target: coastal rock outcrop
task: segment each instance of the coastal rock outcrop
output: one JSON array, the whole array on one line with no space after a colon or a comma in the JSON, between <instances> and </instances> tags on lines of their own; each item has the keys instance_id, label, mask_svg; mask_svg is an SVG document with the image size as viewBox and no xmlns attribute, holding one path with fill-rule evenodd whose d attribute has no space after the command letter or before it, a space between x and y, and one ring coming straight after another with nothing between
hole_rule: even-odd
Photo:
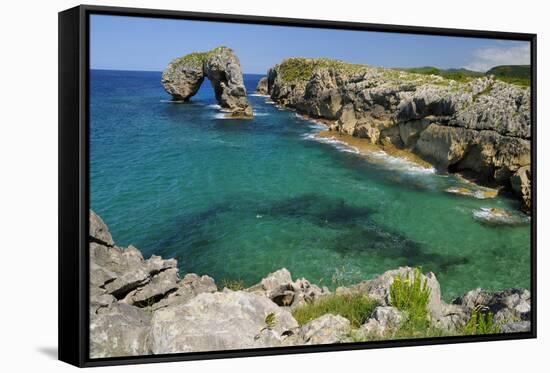
<instances>
[{"instance_id":1,"label":"coastal rock outcrop","mask_svg":"<svg viewBox=\"0 0 550 373\"><path fill-rule=\"evenodd\" d=\"M252 108L248 101L239 60L232 49L222 46L206 52L196 52L175 59L168 64L162 75L162 83L167 93L171 94L174 99L178 100L187 101L196 94L206 77L210 81L217 100L221 108L230 117L240 117L245 118L253 116Z\"/></svg>"},{"instance_id":2,"label":"coastal rock outcrop","mask_svg":"<svg viewBox=\"0 0 550 373\"><path fill-rule=\"evenodd\" d=\"M138 249L132 246L124 248L116 246L107 227L101 218L90 210L89 248L90 252L90 278L89 282L90 302L90 357L108 357L150 354L151 345L149 339L151 324L151 313L158 309L182 303L201 293L214 292L218 289L210 277L188 274L182 280L179 277L176 259L165 260L155 255L146 260Z\"/></svg>"},{"instance_id":3,"label":"coastal rock outcrop","mask_svg":"<svg viewBox=\"0 0 550 373\"><path fill-rule=\"evenodd\" d=\"M355 136L368 139L373 143L393 146L413 152L443 171L463 173L481 183L513 188L523 198L525 211L530 211L529 174L525 171L530 165L531 140L530 89L486 77L459 82L434 75L425 75L389 69L366 66L325 59L289 58L268 70L268 92L272 100L278 105L291 108L311 117L332 121L329 129Z\"/></svg>"},{"instance_id":4,"label":"coastal rock outcrop","mask_svg":"<svg viewBox=\"0 0 550 373\"><path fill-rule=\"evenodd\" d=\"M268 93L268 82L267 77L262 77L257 84L256 89L256 93L264 95L267 95Z\"/></svg>"},{"instance_id":5,"label":"coastal rock outcrop","mask_svg":"<svg viewBox=\"0 0 550 373\"><path fill-rule=\"evenodd\" d=\"M284 268L270 274L259 283L245 290L265 296L272 300L276 305L294 308L320 298L331 293L326 286L322 288L316 285L312 284L304 278L293 281L290 272Z\"/></svg>"},{"instance_id":6,"label":"coastal rock outcrop","mask_svg":"<svg viewBox=\"0 0 550 373\"><path fill-rule=\"evenodd\" d=\"M373 279L364 281L348 287L341 287L336 289L336 294L362 293L366 295L370 298L376 300L382 306L388 306L391 304L390 295L390 287L397 275L405 279L407 276L411 282L414 275L414 269L409 267L400 267L400 268L384 272L383 274ZM445 316L439 283L434 273L430 272L429 273L420 275L421 282L426 284L430 291L430 295L428 305L428 310L431 316L435 320L441 319Z\"/></svg>"},{"instance_id":7,"label":"coastal rock outcrop","mask_svg":"<svg viewBox=\"0 0 550 373\"><path fill-rule=\"evenodd\" d=\"M226 289L219 291L213 279L207 275L187 274L180 279L176 259L164 259L154 255L147 259L133 246L117 247L107 227L101 218L90 210L90 357L94 358L271 347L354 342L393 337L408 320L407 313L391 306L390 287L397 275L404 279L414 274L413 268L403 267L388 271L373 279L336 290L335 295L358 294L376 302L376 307L359 327L342 315L328 311L300 326L293 314L298 307L307 307L335 294L304 279L293 281L290 272L283 268L272 273L250 288L238 291ZM440 298L440 286L433 272L419 276L431 291L427 308L431 325L454 336L467 323L473 312L490 312L503 333L528 332L531 327L531 294L525 289L509 289L497 292L491 292L481 289L472 290L448 304Z\"/></svg>"},{"instance_id":8,"label":"coastal rock outcrop","mask_svg":"<svg viewBox=\"0 0 550 373\"><path fill-rule=\"evenodd\" d=\"M161 309L154 313L151 324L151 345L153 354L184 352L270 347L280 346L285 338L292 334L292 330L297 328L298 324L289 311L279 307L267 298L258 295L240 291L226 290L222 292L200 294L186 303Z\"/></svg>"},{"instance_id":9,"label":"coastal rock outcrop","mask_svg":"<svg viewBox=\"0 0 550 373\"><path fill-rule=\"evenodd\" d=\"M326 344L341 343L347 340L351 328L349 320L339 315L326 314L307 323L300 328L299 336L303 339L303 344L309 345L314 344Z\"/></svg>"},{"instance_id":10,"label":"coastal rock outcrop","mask_svg":"<svg viewBox=\"0 0 550 373\"><path fill-rule=\"evenodd\" d=\"M407 319L407 314L393 307L389 306L378 306L373 312L370 319L360 327L359 333L363 334L366 337L370 336L383 337L391 337Z\"/></svg>"},{"instance_id":11,"label":"coastal rock outcrop","mask_svg":"<svg viewBox=\"0 0 550 373\"><path fill-rule=\"evenodd\" d=\"M531 207L531 169L530 165L519 168L514 174L511 179L511 183L513 191L522 198L522 207L524 211L530 211Z\"/></svg>"}]
</instances>

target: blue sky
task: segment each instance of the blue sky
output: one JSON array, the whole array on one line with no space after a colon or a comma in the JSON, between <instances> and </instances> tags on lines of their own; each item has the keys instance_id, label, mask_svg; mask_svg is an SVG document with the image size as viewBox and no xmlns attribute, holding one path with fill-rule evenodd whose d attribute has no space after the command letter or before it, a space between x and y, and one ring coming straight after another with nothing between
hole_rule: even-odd
<instances>
[{"instance_id":1,"label":"blue sky","mask_svg":"<svg viewBox=\"0 0 550 373\"><path fill-rule=\"evenodd\" d=\"M529 42L524 42L469 38L323 29L242 24L96 15L91 15L90 53L91 69L102 69L160 71L173 59L194 51L203 51L222 45L230 47L238 54L244 73L265 73L268 68L288 57L325 57L378 66L397 67L435 66L441 68L464 67L479 71L485 71L493 66L505 64L529 64Z\"/></svg>"}]
</instances>

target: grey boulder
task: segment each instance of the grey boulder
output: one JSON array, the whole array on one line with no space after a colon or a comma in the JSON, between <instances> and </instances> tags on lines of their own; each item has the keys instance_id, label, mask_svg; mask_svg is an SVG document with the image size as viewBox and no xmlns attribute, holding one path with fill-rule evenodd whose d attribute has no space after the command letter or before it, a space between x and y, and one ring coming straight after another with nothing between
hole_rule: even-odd
<instances>
[{"instance_id":1,"label":"grey boulder","mask_svg":"<svg viewBox=\"0 0 550 373\"><path fill-rule=\"evenodd\" d=\"M151 330L151 345L153 354L240 349L249 348L275 347L281 345L286 337L291 335L298 326L297 322L287 310L278 306L270 300L262 296L242 291L234 292L226 289L222 292L200 294L186 303L162 308L154 312Z\"/></svg>"}]
</instances>

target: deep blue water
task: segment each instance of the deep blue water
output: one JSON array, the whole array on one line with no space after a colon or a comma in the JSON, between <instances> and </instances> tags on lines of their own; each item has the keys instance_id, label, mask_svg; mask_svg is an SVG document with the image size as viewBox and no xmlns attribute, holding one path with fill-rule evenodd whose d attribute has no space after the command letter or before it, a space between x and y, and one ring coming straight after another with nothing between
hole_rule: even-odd
<instances>
[{"instance_id":1,"label":"deep blue water","mask_svg":"<svg viewBox=\"0 0 550 373\"><path fill-rule=\"evenodd\" d=\"M509 287L529 287L529 224L499 227L483 225L472 217L472 211L481 207L517 208L517 202L503 197L481 200L448 194L444 189L461 183L455 177L426 172L395 158L380 156L368 159L333 141L318 142L311 136L321 128L289 111L276 109L261 96L249 96L255 112L254 120L223 119L217 108L212 89L207 79L191 103L173 103L160 84L160 72L96 71L91 72L91 134L90 138L91 206L108 224L115 240L119 246L135 245L147 256L154 254L177 258L181 271L212 275L219 283L224 279L240 279L251 285L277 268L287 267L295 277L305 277L313 282L329 286L360 281L401 265L421 266L425 271L434 271L440 280L444 297L449 299L475 287L498 289ZM250 94L261 76L245 75L245 84Z\"/></svg>"}]
</instances>

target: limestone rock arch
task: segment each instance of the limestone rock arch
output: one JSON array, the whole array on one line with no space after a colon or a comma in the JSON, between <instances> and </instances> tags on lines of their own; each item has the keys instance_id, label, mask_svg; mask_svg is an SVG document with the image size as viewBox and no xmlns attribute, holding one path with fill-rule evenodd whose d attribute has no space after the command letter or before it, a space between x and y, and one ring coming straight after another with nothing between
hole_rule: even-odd
<instances>
[{"instance_id":1,"label":"limestone rock arch","mask_svg":"<svg viewBox=\"0 0 550 373\"><path fill-rule=\"evenodd\" d=\"M165 90L175 99L187 101L196 94L206 77L210 80L217 100L223 111L227 112L228 116L249 118L253 116L252 108L248 101L239 60L232 49L222 46L205 52L195 52L172 60L163 72L161 81Z\"/></svg>"}]
</instances>

